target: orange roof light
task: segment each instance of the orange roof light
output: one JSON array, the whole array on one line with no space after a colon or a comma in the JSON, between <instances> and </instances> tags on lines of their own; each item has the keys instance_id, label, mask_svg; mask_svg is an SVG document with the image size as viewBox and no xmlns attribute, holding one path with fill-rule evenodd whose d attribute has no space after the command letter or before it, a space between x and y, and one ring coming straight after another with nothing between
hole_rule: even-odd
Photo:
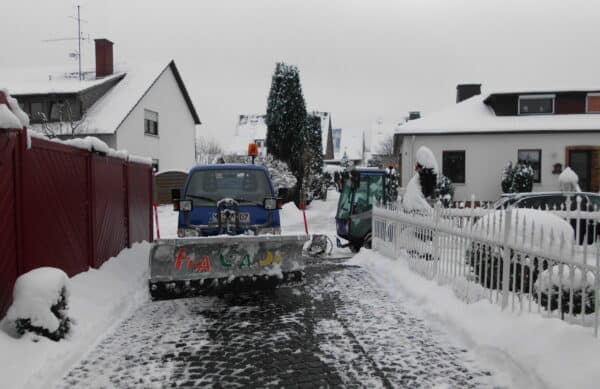
<instances>
[{"instance_id":1,"label":"orange roof light","mask_svg":"<svg viewBox=\"0 0 600 389\"><path fill-rule=\"evenodd\" d=\"M258 156L258 145L255 143L250 143L248 146L248 156L254 157Z\"/></svg>"}]
</instances>

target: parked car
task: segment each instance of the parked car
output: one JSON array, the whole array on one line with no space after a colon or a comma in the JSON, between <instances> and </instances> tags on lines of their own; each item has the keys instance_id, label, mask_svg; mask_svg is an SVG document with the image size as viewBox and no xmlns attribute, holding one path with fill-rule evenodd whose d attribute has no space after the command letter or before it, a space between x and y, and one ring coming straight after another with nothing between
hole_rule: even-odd
<instances>
[{"instance_id":1,"label":"parked car","mask_svg":"<svg viewBox=\"0 0 600 389\"><path fill-rule=\"evenodd\" d=\"M505 209L509 206L516 208L523 208L549 210L565 210L576 211L578 207L577 197L581 198L580 207L581 211L600 211L600 194L588 192L528 192L524 193L505 194L494 204L494 209ZM583 244L587 234L587 243L591 244L600 239L600 220L586 219L583 218L579 220L580 233L579 231L579 244ZM568 220L576 233L578 219L574 217ZM566 208L569 203L569 209Z\"/></svg>"}]
</instances>

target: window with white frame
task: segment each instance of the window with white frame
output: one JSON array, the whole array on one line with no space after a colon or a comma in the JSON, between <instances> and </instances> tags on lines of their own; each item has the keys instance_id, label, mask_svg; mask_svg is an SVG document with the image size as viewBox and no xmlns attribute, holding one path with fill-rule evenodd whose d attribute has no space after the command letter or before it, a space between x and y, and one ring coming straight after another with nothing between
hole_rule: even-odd
<instances>
[{"instance_id":1,"label":"window with white frame","mask_svg":"<svg viewBox=\"0 0 600 389\"><path fill-rule=\"evenodd\" d=\"M157 112L146 109L144 111L144 132L145 134L154 135L158 135L158 114Z\"/></svg>"},{"instance_id":2,"label":"window with white frame","mask_svg":"<svg viewBox=\"0 0 600 389\"><path fill-rule=\"evenodd\" d=\"M443 151L442 156L442 165L443 175L447 177L454 183L465 183L465 150L456 150L454 151Z\"/></svg>"},{"instance_id":3,"label":"window with white frame","mask_svg":"<svg viewBox=\"0 0 600 389\"><path fill-rule=\"evenodd\" d=\"M534 175L534 183L541 183L541 149L518 149L518 162L527 164L533 169Z\"/></svg>"},{"instance_id":4,"label":"window with white frame","mask_svg":"<svg viewBox=\"0 0 600 389\"><path fill-rule=\"evenodd\" d=\"M551 94L552 95L523 95L519 96L518 105L518 114L521 115L554 114L555 100L555 95Z\"/></svg>"},{"instance_id":5,"label":"window with white frame","mask_svg":"<svg viewBox=\"0 0 600 389\"><path fill-rule=\"evenodd\" d=\"M600 93L588 93L586 100L586 112L589 113L600 113Z\"/></svg>"}]
</instances>

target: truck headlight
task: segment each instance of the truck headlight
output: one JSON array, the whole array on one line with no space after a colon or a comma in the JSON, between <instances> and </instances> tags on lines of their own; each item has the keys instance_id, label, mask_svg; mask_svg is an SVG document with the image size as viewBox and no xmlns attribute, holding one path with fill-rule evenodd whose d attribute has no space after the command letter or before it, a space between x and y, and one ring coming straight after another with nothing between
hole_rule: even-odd
<instances>
[{"instance_id":1,"label":"truck headlight","mask_svg":"<svg viewBox=\"0 0 600 389\"><path fill-rule=\"evenodd\" d=\"M180 200L179 203L179 211L184 212L189 212L192 210L193 204L192 205L192 200Z\"/></svg>"},{"instance_id":2,"label":"truck headlight","mask_svg":"<svg viewBox=\"0 0 600 389\"><path fill-rule=\"evenodd\" d=\"M275 198L268 197L263 199L263 207L268 210L273 210L277 209L277 199Z\"/></svg>"},{"instance_id":3,"label":"truck headlight","mask_svg":"<svg viewBox=\"0 0 600 389\"><path fill-rule=\"evenodd\" d=\"M197 237L199 236L199 232L198 231L194 229L184 228L179 228L178 231L178 237L182 238L187 237Z\"/></svg>"},{"instance_id":4,"label":"truck headlight","mask_svg":"<svg viewBox=\"0 0 600 389\"><path fill-rule=\"evenodd\" d=\"M199 235L198 231L194 229L184 229L184 233L185 237L198 237Z\"/></svg>"}]
</instances>

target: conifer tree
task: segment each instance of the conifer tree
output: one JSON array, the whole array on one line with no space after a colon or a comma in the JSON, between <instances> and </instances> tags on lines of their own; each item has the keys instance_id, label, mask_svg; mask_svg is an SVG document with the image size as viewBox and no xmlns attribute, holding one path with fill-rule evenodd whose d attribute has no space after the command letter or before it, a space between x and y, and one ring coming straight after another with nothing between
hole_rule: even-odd
<instances>
[{"instance_id":1,"label":"conifer tree","mask_svg":"<svg viewBox=\"0 0 600 389\"><path fill-rule=\"evenodd\" d=\"M272 84L268 99L266 116L267 132L267 151L275 158L287 162L295 176L300 179L302 175L302 158L304 146L306 139L306 107L301 87L299 73L297 67L283 63L277 63L272 79Z\"/></svg>"},{"instance_id":2,"label":"conifer tree","mask_svg":"<svg viewBox=\"0 0 600 389\"><path fill-rule=\"evenodd\" d=\"M308 142L307 117L305 101L302 93L299 72L296 66L283 63L277 63L272 79L272 82L267 104L267 109L265 121L267 125L267 137L266 142L267 152L275 158L287 163L290 169L298 181L297 187L302 188L306 168L310 165L305 161L310 153L305 148Z\"/></svg>"}]
</instances>

